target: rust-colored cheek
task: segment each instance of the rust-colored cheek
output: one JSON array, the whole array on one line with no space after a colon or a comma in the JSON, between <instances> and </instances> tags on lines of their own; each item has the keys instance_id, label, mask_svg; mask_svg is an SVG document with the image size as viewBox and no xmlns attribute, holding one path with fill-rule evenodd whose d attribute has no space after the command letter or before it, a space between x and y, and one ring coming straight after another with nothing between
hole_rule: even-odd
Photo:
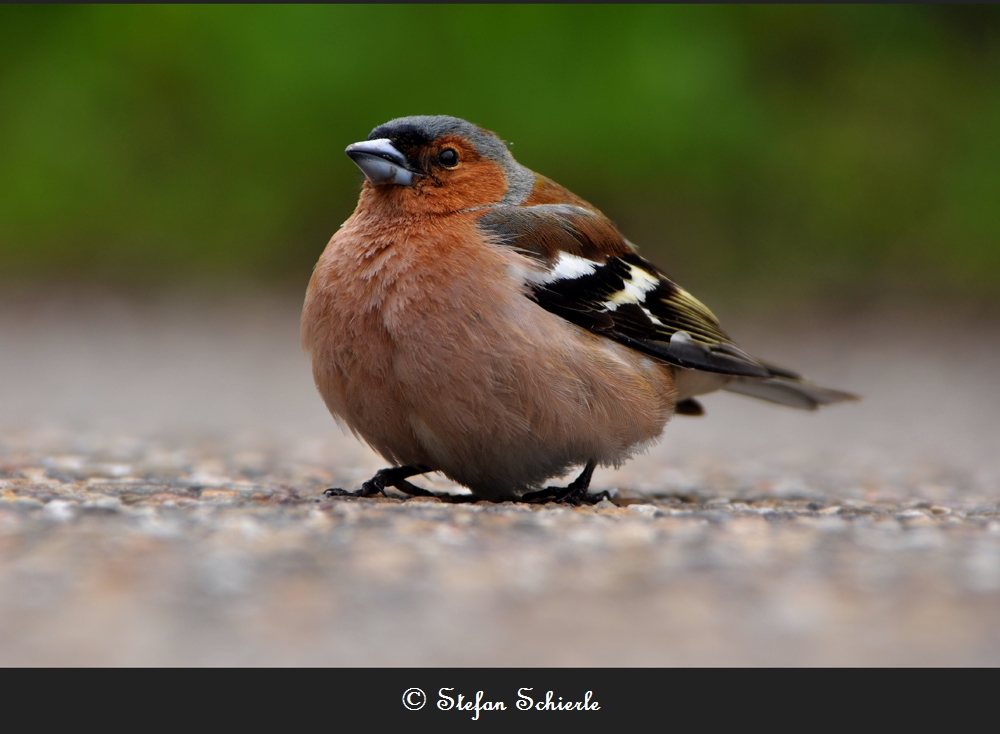
<instances>
[{"instance_id":1,"label":"rust-colored cheek","mask_svg":"<svg viewBox=\"0 0 1000 734\"><path fill-rule=\"evenodd\" d=\"M464 209L498 202L505 196L507 186L506 178L500 167L492 161L481 159L458 166L456 170L448 172L444 177L444 184L439 191L455 209Z\"/></svg>"},{"instance_id":2,"label":"rust-colored cheek","mask_svg":"<svg viewBox=\"0 0 1000 734\"><path fill-rule=\"evenodd\" d=\"M397 186L375 186L365 183L361 203L363 207L376 207L386 215L411 215L444 214L499 202L505 196L507 189L506 177L501 167L493 161L479 157L476 150L460 139L443 139L433 150L426 152L426 160L421 162L425 168L433 171L432 175L418 178L413 187ZM454 147L459 153L461 163L454 169L434 168L433 159L436 151L444 147Z\"/></svg>"},{"instance_id":3,"label":"rust-colored cheek","mask_svg":"<svg viewBox=\"0 0 1000 734\"><path fill-rule=\"evenodd\" d=\"M498 202L502 199L506 192L506 178L499 166L491 161L477 158L470 160L467 156L456 169L435 172L435 178L427 178L420 181L410 190L412 194L412 206L423 213L444 214Z\"/></svg>"}]
</instances>

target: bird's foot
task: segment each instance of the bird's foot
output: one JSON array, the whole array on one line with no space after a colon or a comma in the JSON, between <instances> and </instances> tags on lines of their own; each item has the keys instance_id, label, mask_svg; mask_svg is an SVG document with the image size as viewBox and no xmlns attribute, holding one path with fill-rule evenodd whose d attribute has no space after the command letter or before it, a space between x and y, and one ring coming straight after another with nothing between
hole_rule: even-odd
<instances>
[{"instance_id":1,"label":"bird's foot","mask_svg":"<svg viewBox=\"0 0 1000 734\"><path fill-rule=\"evenodd\" d=\"M353 491L347 490L340 488L329 488L325 490L323 494L327 497L370 497L381 493L385 495L385 488L384 484L377 482L377 475L372 479L368 480L363 483L360 489Z\"/></svg>"},{"instance_id":2,"label":"bird's foot","mask_svg":"<svg viewBox=\"0 0 1000 734\"><path fill-rule=\"evenodd\" d=\"M595 462L591 460L587 464L579 476L566 487L549 487L522 495L521 502L543 504L549 502L568 504L575 506L590 505L612 497L607 490L592 495L588 490L595 466Z\"/></svg>"},{"instance_id":3,"label":"bird's foot","mask_svg":"<svg viewBox=\"0 0 1000 734\"><path fill-rule=\"evenodd\" d=\"M407 466L386 468L378 471L375 476L363 483L360 489L353 491L336 488L326 489L323 494L327 497L369 497L379 494L385 495L385 487L392 486L407 494L415 496L436 496L430 492L408 482L407 477L428 472L430 468L420 465L409 465Z\"/></svg>"},{"instance_id":4,"label":"bird's foot","mask_svg":"<svg viewBox=\"0 0 1000 734\"><path fill-rule=\"evenodd\" d=\"M592 494L586 489L572 489L568 487L549 487L522 495L519 501L536 504L543 504L551 502L576 506L593 505L605 499L610 500L612 496L607 490Z\"/></svg>"}]
</instances>

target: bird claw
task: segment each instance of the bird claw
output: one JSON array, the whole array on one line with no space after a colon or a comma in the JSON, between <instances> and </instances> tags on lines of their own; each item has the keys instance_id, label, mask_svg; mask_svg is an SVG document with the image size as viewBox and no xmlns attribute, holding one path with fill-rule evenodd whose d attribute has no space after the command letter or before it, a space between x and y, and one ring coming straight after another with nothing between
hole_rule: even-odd
<instances>
[{"instance_id":1,"label":"bird claw","mask_svg":"<svg viewBox=\"0 0 1000 734\"><path fill-rule=\"evenodd\" d=\"M611 492L607 490L603 490L597 493L586 493L585 496L580 504L595 505L602 501L611 501L613 496Z\"/></svg>"},{"instance_id":2,"label":"bird claw","mask_svg":"<svg viewBox=\"0 0 1000 734\"><path fill-rule=\"evenodd\" d=\"M325 490L323 494L328 498L337 497L369 497L380 493L384 495L384 487L382 487L372 480L368 480L364 482L359 490L353 491L345 490L341 488L329 488Z\"/></svg>"},{"instance_id":3,"label":"bird claw","mask_svg":"<svg viewBox=\"0 0 1000 734\"><path fill-rule=\"evenodd\" d=\"M590 460L578 478L565 487L549 487L522 495L521 501L531 503L543 503L552 502L577 506L595 504L604 499L610 499L610 494L607 490L591 495L588 490L596 462Z\"/></svg>"},{"instance_id":4,"label":"bird claw","mask_svg":"<svg viewBox=\"0 0 1000 734\"><path fill-rule=\"evenodd\" d=\"M586 488L562 487L548 487L537 492L527 494L522 497L522 501L539 504L551 502L559 504L566 504L577 507L593 505L605 499L611 500L611 494L606 490L592 494Z\"/></svg>"},{"instance_id":5,"label":"bird claw","mask_svg":"<svg viewBox=\"0 0 1000 734\"><path fill-rule=\"evenodd\" d=\"M436 496L430 492L405 481L407 477L431 471L428 467L420 465L393 467L380 470L370 479L364 482L359 490L350 491L339 488L330 488L324 491L324 495L329 498L336 497L369 497L379 494L388 496L385 491L386 486L392 486L407 494L415 496Z\"/></svg>"}]
</instances>

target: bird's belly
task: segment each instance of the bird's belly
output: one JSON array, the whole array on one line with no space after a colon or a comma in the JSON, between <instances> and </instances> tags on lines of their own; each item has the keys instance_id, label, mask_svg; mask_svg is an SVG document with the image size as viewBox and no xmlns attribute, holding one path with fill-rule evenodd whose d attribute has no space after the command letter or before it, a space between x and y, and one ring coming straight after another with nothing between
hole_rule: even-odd
<instances>
[{"instance_id":1,"label":"bird's belly","mask_svg":"<svg viewBox=\"0 0 1000 734\"><path fill-rule=\"evenodd\" d=\"M510 499L592 459L602 464L617 464L658 436L672 411L674 396L671 369L643 355L578 328L544 311L526 298L515 302L486 316L459 310L432 327L418 340L393 340L391 380L379 402L390 396L406 396L397 407L404 415L409 434L398 443L402 446L416 440L422 460L487 499ZM524 311L539 311L524 319Z\"/></svg>"}]
</instances>

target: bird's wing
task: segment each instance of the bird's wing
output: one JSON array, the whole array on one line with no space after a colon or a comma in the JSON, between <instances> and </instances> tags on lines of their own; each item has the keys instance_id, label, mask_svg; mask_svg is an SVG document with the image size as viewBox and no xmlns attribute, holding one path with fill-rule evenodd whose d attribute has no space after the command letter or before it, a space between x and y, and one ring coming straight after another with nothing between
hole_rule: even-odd
<instances>
[{"instance_id":1,"label":"bird's wing","mask_svg":"<svg viewBox=\"0 0 1000 734\"><path fill-rule=\"evenodd\" d=\"M499 207L487 210L478 221L493 243L510 248L529 258L534 268L525 274L529 296L543 308L579 326L680 367L744 376L770 377L771 371L737 346L724 331L710 310L634 251L612 223L597 212L570 204L546 204L542 205Z\"/></svg>"}]
</instances>

